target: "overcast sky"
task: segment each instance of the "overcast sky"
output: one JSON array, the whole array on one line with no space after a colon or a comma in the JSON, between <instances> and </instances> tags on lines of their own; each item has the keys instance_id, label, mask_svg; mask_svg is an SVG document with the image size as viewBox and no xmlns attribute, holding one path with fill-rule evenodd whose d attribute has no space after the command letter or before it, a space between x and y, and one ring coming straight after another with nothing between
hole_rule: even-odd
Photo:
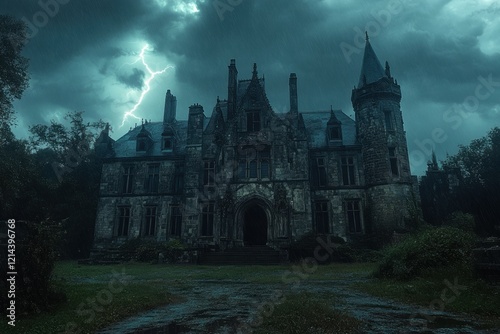
<instances>
[{"instance_id":1,"label":"overcast sky","mask_svg":"<svg viewBox=\"0 0 500 334\"><path fill-rule=\"evenodd\" d=\"M131 116L123 118L143 98L134 115L140 118L162 121L165 90L170 89L178 99L177 119L186 119L189 105L196 103L203 105L206 115L210 115L218 96L227 98L227 69L230 59L235 58L239 79L250 79L254 61L260 76L265 75L268 98L277 112L285 112L289 109L288 78L291 71L298 74L299 111L329 110L330 104L354 118L350 97L352 88L358 83L364 44L363 31L368 30L371 43L381 62L389 61L392 74L401 86L403 115L409 148L412 173L422 175L433 145L439 160L457 152L459 144L468 144L472 139L484 136L492 127L500 125L500 6L497 0L405 0L398 1L302 0L85 0L46 0L36 1L16 0L2 3L0 11L29 22L29 41L23 53L30 59L30 86L16 104L17 124L14 131L18 137L26 137L28 126L61 119L67 111L84 110L86 121L102 119L112 125L114 139L118 138L140 121ZM140 59L141 52L151 72L162 72L153 76Z\"/></svg>"}]
</instances>

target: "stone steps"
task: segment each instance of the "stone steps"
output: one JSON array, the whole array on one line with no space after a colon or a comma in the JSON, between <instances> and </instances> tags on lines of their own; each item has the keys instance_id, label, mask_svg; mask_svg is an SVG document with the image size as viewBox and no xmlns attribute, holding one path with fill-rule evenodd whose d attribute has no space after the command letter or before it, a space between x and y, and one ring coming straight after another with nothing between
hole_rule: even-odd
<instances>
[{"instance_id":1,"label":"stone steps","mask_svg":"<svg viewBox=\"0 0 500 334\"><path fill-rule=\"evenodd\" d=\"M246 247L242 247L230 249L224 251L210 252L204 253L199 260L199 264L208 265L276 265L284 262L280 252L267 246L248 246Z\"/></svg>"}]
</instances>

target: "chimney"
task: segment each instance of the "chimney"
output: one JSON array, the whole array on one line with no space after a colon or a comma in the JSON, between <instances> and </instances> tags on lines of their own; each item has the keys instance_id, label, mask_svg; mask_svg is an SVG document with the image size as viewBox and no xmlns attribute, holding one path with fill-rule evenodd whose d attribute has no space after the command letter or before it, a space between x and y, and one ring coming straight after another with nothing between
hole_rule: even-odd
<instances>
[{"instance_id":1,"label":"chimney","mask_svg":"<svg viewBox=\"0 0 500 334\"><path fill-rule=\"evenodd\" d=\"M201 145L202 141L204 125L204 111L202 106L196 103L189 107L188 121L187 140L187 145Z\"/></svg>"},{"instance_id":2,"label":"chimney","mask_svg":"<svg viewBox=\"0 0 500 334\"><path fill-rule=\"evenodd\" d=\"M289 82L290 105L290 112L296 113L298 112L298 108L297 87L297 78L295 73L291 73L290 75Z\"/></svg>"},{"instance_id":3,"label":"chimney","mask_svg":"<svg viewBox=\"0 0 500 334\"><path fill-rule=\"evenodd\" d=\"M164 113L164 117L163 122L166 123L171 123L175 120L176 116L176 109L177 101L175 96L171 94L171 90L167 90L165 101Z\"/></svg>"},{"instance_id":4,"label":"chimney","mask_svg":"<svg viewBox=\"0 0 500 334\"><path fill-rule=\"evenodd\" d=\"M235 59L231 59L230 61L230 65L228 67L229 71L228 80L228 118L232 118L235 112L237 96L237 74L238 72L235 65Z\"/></svg>"}]
</instances>

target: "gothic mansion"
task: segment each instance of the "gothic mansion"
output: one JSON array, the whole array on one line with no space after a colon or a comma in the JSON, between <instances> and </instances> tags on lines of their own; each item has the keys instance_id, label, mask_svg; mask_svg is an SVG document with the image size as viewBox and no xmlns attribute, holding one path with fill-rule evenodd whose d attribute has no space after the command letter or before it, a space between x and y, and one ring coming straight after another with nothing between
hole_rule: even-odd
<instances>
[{"instance_id":1,"label":"gothic mansion","mask_svg":"<svg viewBox=\"0 0 500 334\"><path fill-rule=\"evenodd\" d=\"M263 78L259 78L255 63L251 80L238 80L235 59L230 61L228 73L228 91L226 100L218 100L210 116L206 116L203 107L197 104L190 106L188 120L176 120L176 97L168 90L166 94L163 121L145 123L133 129L115 142L105 129L96 143L96 151L104 158L95 233L95 245L118 244L137 237L161 241L176 239L194 247L212 246L229 247L253 245L284 247L309 232L334 235L350 240L357 236L404 227L407 220L407 203L413 188L400 103L401 95L400 87L391 75L389 65L384 69L367 39L359 82L352 92L351 100L355 114L355 122L340 110L301 111L298 106L297 77L293 72L289 78L290 110L286 113L275 113L266 96Z\"/></svg>"}]
</instances>

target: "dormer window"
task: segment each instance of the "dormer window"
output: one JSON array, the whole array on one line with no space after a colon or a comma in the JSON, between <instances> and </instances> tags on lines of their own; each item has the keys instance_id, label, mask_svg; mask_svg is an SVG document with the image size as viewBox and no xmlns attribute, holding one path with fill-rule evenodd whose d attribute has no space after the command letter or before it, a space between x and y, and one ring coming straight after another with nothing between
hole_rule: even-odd
<instances>
[{"instance_id":1,"label":"dormer window","mask_svg":"<svg viewBox=\"0 0 500 334\"><path fill-rule=\"evenodd\" d=\"M140 153L144 153L148 151L152 144L152 141L150 133L145 128L145 124L142 124L142 127L139 133L136 138L136 151Z\"/></svg>"},{"instance_id":2,"label":"dormer window","mask_svg":"<svg viewBox=\"0 0 500 334\"><path fill-rule=\"evenodd\" d=\"M341 145L342 143L342 126L341 128L342 123L340 122L336 116L334 110L333 112L333 108L330 112L330 118L327 124L327 139L329 144L337 145Z\"/></svg>"},{"instance_id":3,"label":"dormer window","mask_svg":"<svg viewBox=\"0 0 500 334\"><path fill-rule=\"evenodd\" d=\"M137 152L146 152L147 148L147 139L145 138L138 138L136 148Z\"/></svg>"},{"instance_id":4,"label":"dormer window","mask_svg":"<svg viewBox=\"0 0 500 334\"><path fill-rule=\"evenodd\" d=\"M341 141L342 139L342 133L340 125L333 125L329 127L329 133L328 133L330 142L331 141Z\"/></svg>"},{"instance_id":5,"label":"dormer window","mask_svg":"<svg viewBox=\"0 0 500 334\"><path fill-rule=\"evenodd\" d=\"M172 151L173 149L173 138L171 137L163 137L162 140L162 151Z\"/></svg>"}]
</instances>

